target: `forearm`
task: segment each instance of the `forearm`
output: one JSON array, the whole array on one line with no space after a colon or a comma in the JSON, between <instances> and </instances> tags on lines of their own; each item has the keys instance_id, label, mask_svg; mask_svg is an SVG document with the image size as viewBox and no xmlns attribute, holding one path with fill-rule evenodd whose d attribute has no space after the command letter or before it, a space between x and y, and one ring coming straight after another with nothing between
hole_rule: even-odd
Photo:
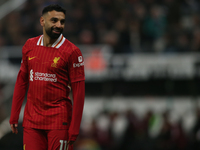
<instances>
[{"instance_id":1,"label":"forearm","mask_svg":"<svg viewBox=\"0 0 200 150\"><path fill-rule=\"evenodd\" d=\"M11 114L10 119L10 124L14 124L18 123L19 115L21 108L26 92L28 85L28 74L20 70L18 74L15 86L14 91L12 102Z\"/></svg>"},{"instance_id":2,"label":"forearm","mask_svg":"<svg viewBox=\"0 0 200 150\"><path fill-rule=\"evenodd\" d=\"M80 126L82 118L83 109L84 105L85 93L85 81L78 81L80 82L76 82L72 83L73 100L73 107L72 118L69 130L69 141L75 141L79 133Z\"/></svg>"}]
</instances>

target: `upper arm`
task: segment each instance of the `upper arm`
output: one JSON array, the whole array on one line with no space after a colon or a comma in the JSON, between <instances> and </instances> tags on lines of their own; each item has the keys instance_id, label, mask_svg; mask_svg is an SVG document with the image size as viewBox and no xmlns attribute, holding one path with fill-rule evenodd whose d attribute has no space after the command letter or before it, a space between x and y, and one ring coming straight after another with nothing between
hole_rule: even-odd
<instances>
[{"instance_id":1,"label":"upper arm","mask_svg":"<svg viewBox=\"0 0 200 150\"><path fill-rule=\"evenodd\" d=\"M84 65L84 61L81 51L79 49L75 49L77 50L73 51L69 58L68 69L69 67L69 77L71 82L75 82L85 80Z\"/></svg>"},{"instance_id":2,"label":"upper arm","mask_svg":"<svg viewBox=\"0 0 200 150\"><path fill-rule=\"evenodd\" d=\"M20 70L22 70L22 71L27 73L28 71L28 63L27 65L28 61L27 63L27 58L26 54L27 48L25 44L22 49L22 57Z\"/></svg>"}]
</instances>

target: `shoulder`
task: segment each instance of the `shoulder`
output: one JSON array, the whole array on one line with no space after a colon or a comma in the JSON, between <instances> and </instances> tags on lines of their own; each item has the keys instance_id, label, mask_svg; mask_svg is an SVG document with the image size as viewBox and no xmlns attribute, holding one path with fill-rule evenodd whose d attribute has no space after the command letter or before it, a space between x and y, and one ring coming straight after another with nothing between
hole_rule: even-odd
<instances>
[{"instance_id":1,"label":"shoulder","mask_svg":"<svg viewBox=\"0 0 200 150\"><path fill-rule=\"evenodd\" d=\"M34 48L37 44L38 39L39 41L40 36L36 36L38 37L29 38L25 43L22 50L23 53L26 53L32 49L33 49L33 46Z\"/></svg>"},{"instance_id":2,"label":"shoulder","mask_svg":"<svg viewBox=\"0 0 200 150\"><path fill-rule=\"evenodd\" d=\"M67 39L65 39L65 42L63 44L63 48L62 49L69 54L76 53L81 53L80 49L73 43L71 42Z\"/></svg>"},{"instance_id":3,"label":"shoulder","mask_svg":"<svg viewBox=\"0 0 200 150\"><path fill-rule=\"evenodd\" d=\"M25 47L29 48L37 45L37 42L41 36L41 35L36 37L30 38L28 39L24 45L24 47Z\"/></svg>"}]
</instances>

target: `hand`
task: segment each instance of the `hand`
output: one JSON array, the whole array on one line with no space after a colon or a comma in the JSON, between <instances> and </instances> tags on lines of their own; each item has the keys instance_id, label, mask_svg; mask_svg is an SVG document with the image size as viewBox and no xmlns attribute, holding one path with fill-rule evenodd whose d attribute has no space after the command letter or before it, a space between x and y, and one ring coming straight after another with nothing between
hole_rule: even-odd
<instances>
[{"instance_id":1,"label":"hand","mask_svg":"<svg viewBox=\"0 0 200 150\"><path fill-rule=\"evenodd\" d=\"M67 143L67 150L68 150L68 147L74 143L76 141L68 141Z\"/></svg>"},{"instance_id":2,"label":"hand","mask_svg":"<svg viewBox=\"0 0 200 150\"><path fill-rule=\"evenodd\" d=\"M18 133L17 126L18 128L18 124L11 124L11 129L13 133L17 134Z\"/></svg>"},{"instance_id":3,"label":"hand","mask_svg":"<svg viewBox=\"0 0 200 150\"><path fill-rule=\"evenodd\" d=\"M71 145L76 141L68 141L67 145Z\"/></svg>"}]
</instances>

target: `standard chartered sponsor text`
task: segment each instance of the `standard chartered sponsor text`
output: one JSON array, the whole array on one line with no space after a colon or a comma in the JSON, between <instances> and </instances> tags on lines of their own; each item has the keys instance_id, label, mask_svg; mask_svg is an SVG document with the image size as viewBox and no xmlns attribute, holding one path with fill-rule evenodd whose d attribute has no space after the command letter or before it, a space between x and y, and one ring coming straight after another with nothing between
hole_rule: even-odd
<instances>
[{"instance_id":1,"label":"standard chartered sponsor text","mask_svg":"<svg viewBox=\"0 0 200 150\"><path fill-rule=\"evenodd\" d=\"M47 73L35 72L34 74L32 69L31 71L32 77L30 79L30 81L34 81L32 80L31 79L33 79L33 74L34 76L34 80L44 81L57 82L56 74L51 74Z\"/></svg>"},{"instance_id":2,"label":"standard chartered sponsor text","mask_svg":"<svg viewBox=\"0 0 200 150\"><path fill-rule=\"evenodd\" d=\"M35 72L35 76L34 79L37 80L44 81L57 82L56 74L52 74L46 73Z\"/></svg>"}]
</instances>

